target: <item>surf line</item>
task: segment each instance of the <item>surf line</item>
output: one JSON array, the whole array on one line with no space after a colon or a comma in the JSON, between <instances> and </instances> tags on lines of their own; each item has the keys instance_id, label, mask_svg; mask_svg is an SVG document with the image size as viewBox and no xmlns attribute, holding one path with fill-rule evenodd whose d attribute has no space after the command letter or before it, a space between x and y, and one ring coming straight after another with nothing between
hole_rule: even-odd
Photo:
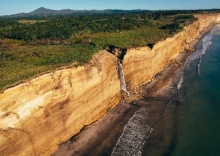
<instances>
[{"instance_id":1,"label":"surf line","mask_svg":"<svg viewBox=\"0 0 220 156\"><path fill-rule=\"evenodd\" d=\"M215 25L210 32L206 35L203 37L202 42L203 42L202 45L201 54L199 60L197 71L197 75L200 76L200 65L202 61L203 57L204 56L206 52L212 44L213 40L213 37L216 32L218 29Z\"/></svg>"}]
</instances>

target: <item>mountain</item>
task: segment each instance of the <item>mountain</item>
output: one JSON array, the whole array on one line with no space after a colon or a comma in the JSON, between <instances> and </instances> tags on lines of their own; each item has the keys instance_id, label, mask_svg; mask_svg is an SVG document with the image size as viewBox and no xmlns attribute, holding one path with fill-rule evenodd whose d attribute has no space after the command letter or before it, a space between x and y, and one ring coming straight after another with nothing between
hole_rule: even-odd
<instances>
[{"instance_id":1,"label":"mountain","mask_svg":"<svg viewBox=\"0 0 220 156\"><path fill-rule=\"evenodd\" d=\"M49 9L42 7L40 8L39 8L29 13L29 15L41 15L54 14L60 12L58 11L57 11Z\"/></svg>"},{"instance_id":2,"label":"mountain","mask_svg":"<svg viewBox=\"0 0 220 156\"><path fill-rule=\"evenodd\" d=\"M22 13L11 15L9 16L12 17L23 17L38 16L47 16L60 15L67 14L71 14L75 12L75 10L66 9L60 10L55 10L49 9L42 7L39 8L31 12L27 13Z\"/></svg>"},{"instance_id":3,"label":"mountain","mask_svg":"<svg viewBox=\"0 0 220 156\"><path fill-rule=\"evenodd\" d=\"M128 13L134 12L147 11L149 10L146 10L116 10L112 9L114 10L109 9L105 10L73 10L69 9L55 10L49 9L42 7L39 8L31 12L27 13L22 13L11 15L9 16L12 17L23 17L40 16L48 16L65 15L79 15L96 14L102 14L106 13L111 14Z\"/></svg>"}]
</instances>

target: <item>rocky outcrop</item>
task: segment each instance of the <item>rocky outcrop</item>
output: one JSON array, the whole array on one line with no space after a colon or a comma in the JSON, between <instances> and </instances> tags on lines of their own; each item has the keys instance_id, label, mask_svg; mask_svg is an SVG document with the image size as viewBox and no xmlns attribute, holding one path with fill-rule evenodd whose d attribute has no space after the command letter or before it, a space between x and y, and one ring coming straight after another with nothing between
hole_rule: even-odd
<instances>
[{"instance_id":1,"label":"rocky outcrop","mask_svg":"<svg viewBox=\"0 0 220 156\"><path fill-rule=\"evenodd\" d=\"M118 76L118 72L117 57L105 51L102 51L95 55L91 61L87 65L60 70L49 74L43 75L28 82L6 90L0 95L0 155L49 155L57 149L59 144L67 140L79 132L84 126L89 125L101 118L106 112L117 104L120 100L120 84ZM147 81L152 79L154 75L160 71L172 61L178 53L184 50L190 50L194 47L190 44L197 38L211 25L215 23L220 18L216 15L197 15L199 20L188 26L181 32L172 37L158 43L151 49L147 47L129 49L123 60L125 79L131 90Z\"/></svg>"}]
</instances>

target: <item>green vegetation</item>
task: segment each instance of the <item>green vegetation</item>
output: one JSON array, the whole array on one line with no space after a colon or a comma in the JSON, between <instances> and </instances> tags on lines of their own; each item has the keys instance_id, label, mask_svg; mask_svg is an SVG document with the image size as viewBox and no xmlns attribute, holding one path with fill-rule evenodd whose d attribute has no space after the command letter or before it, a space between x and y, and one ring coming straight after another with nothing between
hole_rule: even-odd
<instances>
[{"instance_id":1,"label":"green vegetation","mask_svg":"<svg viewBox=\"0 0 220 156\"><path fill-rule=\"evenodd\" d=\"M30 20L24 19L22 20L18 20L17 22L21 24L33 24L41 22L48 22L48 20Z\"/></svg>"},{"instance_id":2,"label":"green vegetation","mask_svg":"<svg viewBox=\"0 0 220 156\"><path fill-rule=\"evenodd\" d=\"M144 46L148 45L152 47L156 43L179 31L186 25L196 20L193 16L186 11L160 11L156 12L141 12L118 14L101 14L78 16L72 16L68 15L64 16L39 17L13 18L0 18L0 90L15 83L49 71L52 71L64 66L75 65L79 65L88 62L96 52L106 48L107 45L113 45L117 47L126 48Z\"/></svg>"}]
</instances>

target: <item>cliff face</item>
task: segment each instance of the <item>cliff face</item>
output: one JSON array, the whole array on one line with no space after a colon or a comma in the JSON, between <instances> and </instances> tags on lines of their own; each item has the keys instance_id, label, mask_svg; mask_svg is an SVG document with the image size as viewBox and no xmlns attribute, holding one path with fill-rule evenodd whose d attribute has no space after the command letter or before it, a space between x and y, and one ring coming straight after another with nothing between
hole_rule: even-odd
<instances>
[{"instance_id":1,"label":"cliff face","mask_svg":"<svg viewBox=\"0 0 220 156\"><path fill-rule=\"evenodd\" d=\"M29 82L7 90L2 94L0 96L0 155L49 155L56 149L61 142L66 141L81 130L86 125L88 125L97 120L106 113L106 111L117 104L120 99L120 86L118 78L117 63L116 57L109 53L105 52L101 52L96 55L90 63L84 66L58 71L54 73L44 75Z\"/></svg>"},{"instance_id":2,"label":"cliff face","mask_svg":"<svg viewBox=\"0 0 220 156\"><path fill-rule=\"evenodd\" d=\"M172 37L158 43L151 50L149 47L145 47L133 49L128 50L127 54L125 55L123 63L125 75L126 82L130 85L130 88L135 88L141 84L152 79L155 74L159 72L173 60L177 55L179 53L185 50L188 51L193 50L194 44L195 44L193 41L198 38L204 33L207 28L211 26L219 20L219 15L197 15L198 20L192 24L184 28L184 30Z\"/></svg>"},{"instance_id":3,"label":"cliff face","mask_svg":"<svg viewBox=\"0 0 220 156\"><path fill-rule=\"evenodd\" d=\"M103 51L95 55L88 65L61 70L41 76L31 81L6 90L0 96L0 155L50 155L58 146L62 142L66 141L72 136L78 133L83 127L96 121L104 115L108 110L116 105L120 100L120 83L119 85L117 58L108 52ZM198 20L173 37L157 43L152 50L147 47L133 49L129 49L123 61L125 77L126 82L132 87L138 86L151 79L157 73L163 69L180 52L184 50L190 50L192 41L199 36L201 32L218 20L217 15L198 15Z\"/></svg>"}]
</instances>

